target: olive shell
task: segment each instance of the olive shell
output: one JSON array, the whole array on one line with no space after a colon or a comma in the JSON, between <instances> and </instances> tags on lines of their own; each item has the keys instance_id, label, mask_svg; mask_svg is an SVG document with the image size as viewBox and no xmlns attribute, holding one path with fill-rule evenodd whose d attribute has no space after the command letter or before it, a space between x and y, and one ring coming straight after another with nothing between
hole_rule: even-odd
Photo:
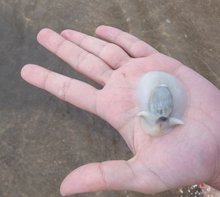
<instances>
[{"instance_id":1,"label":"olive shell","mask_svg":"<svg viewBox=\"0 0 220 197\"><path fill-rule=\"evenodd\" d=\"M172 111L173 107L173 102L172 95L169 89L166 85L158 85L153 91L150 97L148 105L149 111L157 117L157 119L160 119L162 117L166 118L169 117Z\"/></svg>"},{"instance_id":2,"label":"olive shell","mask_svg":"<svg viewBox=\"0 0 220 197\"><path fill-rule=\"evenodd\" d=\"M185 89L180 81L175 77L171 74L159 71L152 71L145 74L141 77L137 83L136 91L138 111L137 117L141 117L141 125L144 131L151 136L156 137L163 135L173 130L176 125L181 125L185 123L182 120L184 115L187 101L187 95Z\"/></svg>"}]
</instances>

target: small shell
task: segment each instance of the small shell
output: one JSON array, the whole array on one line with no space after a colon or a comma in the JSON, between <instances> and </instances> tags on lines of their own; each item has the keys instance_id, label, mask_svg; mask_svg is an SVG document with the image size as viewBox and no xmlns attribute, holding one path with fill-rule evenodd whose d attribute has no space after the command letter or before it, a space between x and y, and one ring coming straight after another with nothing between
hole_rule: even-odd
<instances>
[{"instance_id":1,"label":"small shell","mask_svg":"<svg viewBox=\"0 0 220 197\"><path fill-rule=\"evenodd\" d=\"M149 110L149 112L153 113L158 119L164 117L164 118L168 118L170 115L172 111L173 107L173 101L171 93L168 87L167 86L162 84L162 85L157 86L153 91L150 97L148 106Z\"/></svg>"},{"instance_id":2,"label":"small shell","mask_svg":"<svg viewBox=\"0 0 220 197\"><path fill-rule=\"evenodd\" d=\"M179 124L185 124L180 119L183 115L186 105L186 96L185 91L182 85L178 79L171 75L167 73L157 71L153 71L146 74L142 77L138 83L137 88L137 102L140 110L137 115L141 117L141 124L144 131L148 134L152 136L158 136L163 135L167 133L173 129L173 127Z\"/></svg>"}]
</instances>

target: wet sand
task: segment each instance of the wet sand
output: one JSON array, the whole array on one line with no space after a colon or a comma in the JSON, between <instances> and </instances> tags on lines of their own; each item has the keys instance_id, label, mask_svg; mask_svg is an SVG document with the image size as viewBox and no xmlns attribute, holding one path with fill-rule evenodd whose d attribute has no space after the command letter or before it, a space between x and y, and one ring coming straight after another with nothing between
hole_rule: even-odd
<instances>
[{"instance_id":1,"label":"wet sand","mask_svg":"<svg viewBox=\"0 0 220 197\"><path fill-rule=\"evenodd\" d=\"M0 0L0 64L1 68L0 77L0 161L0 197L25 197L29 196L36 197L50 197L59 196L59 186L65 176L74 169L86 163L97 162L114 159L130 159L132 155L122 138L110 125L96 116L75 107L42 90L27 84L20 76L20 71L23 65L30 63L38 64L59 73L81 80L100 88L98 85L73 70L64 62L38 44L36 40L37 33L43 28L47 27L59 32L65 29L73 29L93 36L96 27L103 24L117 27L134 35L150 44L159 51L180 61L202 75L214 84L220 89L220 60L219 56L220 50L220 14L219 10L220 4L219 0L207 1L191 1L187 0L171 1L152 0L148 1L140 0L94 0L54 1L44 0L39 1L33 0ZM140 197L147 196L152 197L199 196L197 187L192 187L190 193L186 187L181 194L179 190L169 191L154 195L148 195L127 191L112 191L84 194L78 194L73 196L86 197L98 196L103 197Z\"/></svg>"}]
</instances>

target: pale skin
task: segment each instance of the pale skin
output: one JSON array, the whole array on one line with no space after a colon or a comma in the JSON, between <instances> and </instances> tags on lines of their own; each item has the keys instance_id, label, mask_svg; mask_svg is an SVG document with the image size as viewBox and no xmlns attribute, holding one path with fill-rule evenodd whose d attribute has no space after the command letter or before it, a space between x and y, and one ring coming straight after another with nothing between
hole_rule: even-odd
<instances>
[{"instance_id":1,"label":"pale skin","mask_svg":"<svg viewBox=\"0 0 220 197\"><path fill-rule=\"evenodd\" d=\"M99 90L86 83L55 73L39 66L30 64L24 66L21 72L23 79L37 87L41 88L74 105L97 115L107 121L121 134L134 156L127 161L123 160L106 161L101 163L92 163L84 165L76 169L65 178L61 185L60 191L63 196L77 193L92 192L107 190L130 190L145 193L155 193L179 187L202 183L206 183L220 190L220 160L219 156L220 150L220 123L219 119L220 105L220 91L212 84L200 75L176 60L162 54L144 42L135 37L116 28L105 26L101 26L96 29L96 34L105 41L71 30L65 30L60 35L49 29L44 29L40 31L37 38L39 43L68 63L73 69L100 84L103 88ZM170 133L157 138L151 137L144 132L140 123L141 118L137 116L138 110L135 94L136 85L141 76L150 71L162 71L172 74L181 81L187 92L187 104L183 119L185 124L176 126Z\"/></svg>"}]
</instances>

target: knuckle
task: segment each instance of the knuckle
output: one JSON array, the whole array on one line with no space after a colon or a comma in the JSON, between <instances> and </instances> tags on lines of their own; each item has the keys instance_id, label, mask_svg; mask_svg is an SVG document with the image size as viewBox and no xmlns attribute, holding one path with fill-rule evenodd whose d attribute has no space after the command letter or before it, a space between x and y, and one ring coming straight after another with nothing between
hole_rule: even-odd
<instances>
[{"instance_id":1,"label":"knuckle","mask_svg":"<svg viewBox=\"0 0 220 197\"><path fill-rule=\"evenodd\" d=\"M71 79L68 79L64 81L58 89L58 90L57 94L60 99L61 97L61 99L66 101L67 94L69 89L71 85Z\"/></svg>"}]
</instances>

